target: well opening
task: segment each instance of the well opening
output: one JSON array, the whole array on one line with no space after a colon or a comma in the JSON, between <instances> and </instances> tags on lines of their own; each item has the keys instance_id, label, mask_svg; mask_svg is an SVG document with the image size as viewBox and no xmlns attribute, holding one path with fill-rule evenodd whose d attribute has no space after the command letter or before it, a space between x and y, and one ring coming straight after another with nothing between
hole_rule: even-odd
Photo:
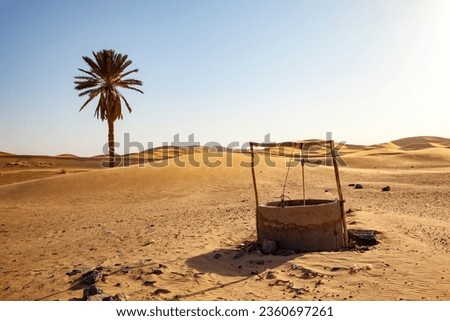
<instances>
[{"instance_id":1,"label":"well opening","mask_svg":"<svg viewBox=\"0 0 450 321\"><path fill-rule=\"evenodd\" d=\"M336 200L315 199L305 199L307 200L299 199L295 199L293 200L289 200L279 201L267 202L264 206L271 207L283 207L302 206L307 206L318 205L336 202Z\"/></svg>"},{"instance_id":2,"label":"well opening","mask_svg":"<svg viewBox=\"0 0 450 321\"><path fill-rule=\"evenodd\" d=\"M297 252L332 251L342 249L348 246L348 238L343 199L336 158L336 154L333 141L319 141L323 146L328 147L328 154L332 159L339 198L334 200L305 198L305 179L304 164L311 160L311 156L303 154L304 143L300 142L278 143L250 143L252 158L252 171L256 202L256 217L258 240L261 244L266 240L275 242L278 249L289 249ZM289 171L288 167L281 200L259 203L254 164L254 153L253 146L264 147L274 147L287 146L293 149L298 148L301 152L298 157L302 165L303 199L286 199L284 194ZM292 151L291 158L296 155Z\"/></svg>"}]
</instances>

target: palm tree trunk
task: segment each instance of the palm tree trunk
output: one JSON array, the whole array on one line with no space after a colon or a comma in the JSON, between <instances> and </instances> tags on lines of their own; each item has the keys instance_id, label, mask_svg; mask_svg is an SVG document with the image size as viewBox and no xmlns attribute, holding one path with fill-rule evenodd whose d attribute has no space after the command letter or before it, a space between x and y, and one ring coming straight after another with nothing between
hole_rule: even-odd
<instances>
[{"instance_id":1,"label":"palm tree trunk","mask_svg":"<svg viewBox=\"0 0 450 321\"><path fill-rule=\"evenodd\" d=\"M115 154L114 137L114 120L112 120L108 119L108 134L109 154L109 166L110 168L114 167L115 160L114 158Z\"/></svg>"}]
</instances>

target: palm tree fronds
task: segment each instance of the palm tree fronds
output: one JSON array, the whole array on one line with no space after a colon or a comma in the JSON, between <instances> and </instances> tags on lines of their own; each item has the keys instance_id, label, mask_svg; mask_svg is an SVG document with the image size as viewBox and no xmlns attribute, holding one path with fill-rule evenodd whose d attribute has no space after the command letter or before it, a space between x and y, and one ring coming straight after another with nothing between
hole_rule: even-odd
<instances>
[{"instance_id":1,"label":"palm tree fronds","mask_svg":"<svg viewBox=\"0 0 450 321\"><path fill-rule=\"evenodd\" d=\"M98 81L93 81L90 80L86 81L75 81L74 83L76 84L75 89L79 90L83 90L89 88L95 87L99 85Z\"/></svg>"},{"instance_id":2,"label":"palm tree fronds","mask_svg":"<svg viewBox=\"0 0 450 321\"><path fill-rule=\"evenodd\" d=\"M98 95L90 95L90 96L86 101L81 107L79 111L80 111L90 102Z\"/></svg>"},{"instance_id":3,"label":"palm tree fronds","mask_svg":"<svg viewBox=\"0 0 450 321\"><path fill-rule=\"evenodd\" d=\"M132 73L138 72L140 70L136 69L133 69L133 70L123 73L120 75L120 78L122 78Z\"/></svg>"},{"instance_id":4,"label":"palm tree fronds","mask_svg":"<svg viewBox=\"0 0 450 321\"><path fill-rule=\"evenodd\" d=\"M88 80L97 79L92 77L92 76L76 76L73 78L77 79L81 79Z\"/></svg>"},{"instance_id":5,"label":"palm tree fronds","mask_svg":"<svg viewBox=\"0 0 450 321\"><path fill-rule=\"evenodd\" d=\"M124 88L140 92L140 93L144 93L143 91L137 88L132 87L125 85L127 86L122 86L120 87Z\"/></svg>"},{"instance_id":6,"label":"palm tree fronds","mask_svg":"<svg viewBox=\"0 0 450 321\"><path fill-rule=\"evenodd\" d=\"M90 72L96 75L101 78L102 78L102 71L100 67L91 59L89 57L83 56L83 60L89 65L91 69Z\"/></svg>"},{"instance_id":7,"label":"palm tree fronds","mask_svg":"<svg viewBox=\"0 0 450 321\"><path fill-rule=\"evenodd\" d=\"M84 70L85 69L78 68L78 70L87 74L88 74L94 78L99 79L100 77L93 72ZM76 75L75 79L77 77Z\"/></svg>"},{"instance_id":8,"label":"palm tree fronds","mask_svg":"<svg viewBox=\"0 0 450 321\"><path fill-rule=\"evenodd\" d=\"M128 102L123 95L119 92L118 92L123 101L124 101L127 108L130 114L132 111L131 107Z\"/></svg>"},{"instance_id":9,"label":"palm tree fronds","mask_svg":"<svg viewBox=\"0 0 450 321\"><path fill-rule=\"evenodd\" d=\"M119 84L120 84L120 86L124 85L128 85L130 86L134 85L138 86L142 86L142 82L140 80L132 79L124 79L126 80L121 80Z\"/></svg>"}]
</instances>

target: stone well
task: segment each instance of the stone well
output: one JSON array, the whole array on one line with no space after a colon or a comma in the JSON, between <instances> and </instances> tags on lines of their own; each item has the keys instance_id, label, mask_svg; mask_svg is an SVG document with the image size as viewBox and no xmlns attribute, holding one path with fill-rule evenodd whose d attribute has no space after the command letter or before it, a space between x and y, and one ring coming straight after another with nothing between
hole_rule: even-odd
<instances>
[{"instance_id":1,"label":"stone well","mask_svg":"<svg viewBox=\"0 0 450 321\"><path fill-rule=\"evenodd\" d=\"M341 213L340 200L335 200L308 199L304 200L292 200L284 201L282 207L280 202L271 202L257 206L257 219L258 241L262 242L266 239L276 241L278 248L285 249L290 249L301 252L326 251L333 251L341 249L345 247L344 232L344 224Z\"/></svg>"}]
</instances>

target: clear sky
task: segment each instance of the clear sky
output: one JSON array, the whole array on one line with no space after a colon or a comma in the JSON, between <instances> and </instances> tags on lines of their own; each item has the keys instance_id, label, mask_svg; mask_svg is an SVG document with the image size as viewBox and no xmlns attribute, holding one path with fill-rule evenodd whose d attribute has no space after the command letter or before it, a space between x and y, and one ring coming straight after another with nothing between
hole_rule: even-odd
<instances>
[{"instance_id":1,"label":"clear sky","mask_svg":"<svg viewBox=\"0 0 450 321\"><path fill-rule=\"evenodd\" d=\"M0 0L0 150L21 154L49 154L72 153L85 156L100 154L107 137L107 124L93 117L95 102L78 112L84 101L74 89L73 78L85 64L81 57L102 49L112 49L127 54L139 72L134 76L143 81L145 94L123 91L133 108L133 113L124 113L124 120L116 122L116 140L123 145L125 131L130 133L131 140L144 144L170 142L178 132L182 141L193 133L201 145L214 140L226 146L231 142L261 141L270 132L272 141L325 138L325 132L333 132L334 139L359 144L374 144L408 136L429 135L450 137L450 1L378 0L265 1L261 0L107 1L43 1Z\"/></svg>"}]
</instances>

